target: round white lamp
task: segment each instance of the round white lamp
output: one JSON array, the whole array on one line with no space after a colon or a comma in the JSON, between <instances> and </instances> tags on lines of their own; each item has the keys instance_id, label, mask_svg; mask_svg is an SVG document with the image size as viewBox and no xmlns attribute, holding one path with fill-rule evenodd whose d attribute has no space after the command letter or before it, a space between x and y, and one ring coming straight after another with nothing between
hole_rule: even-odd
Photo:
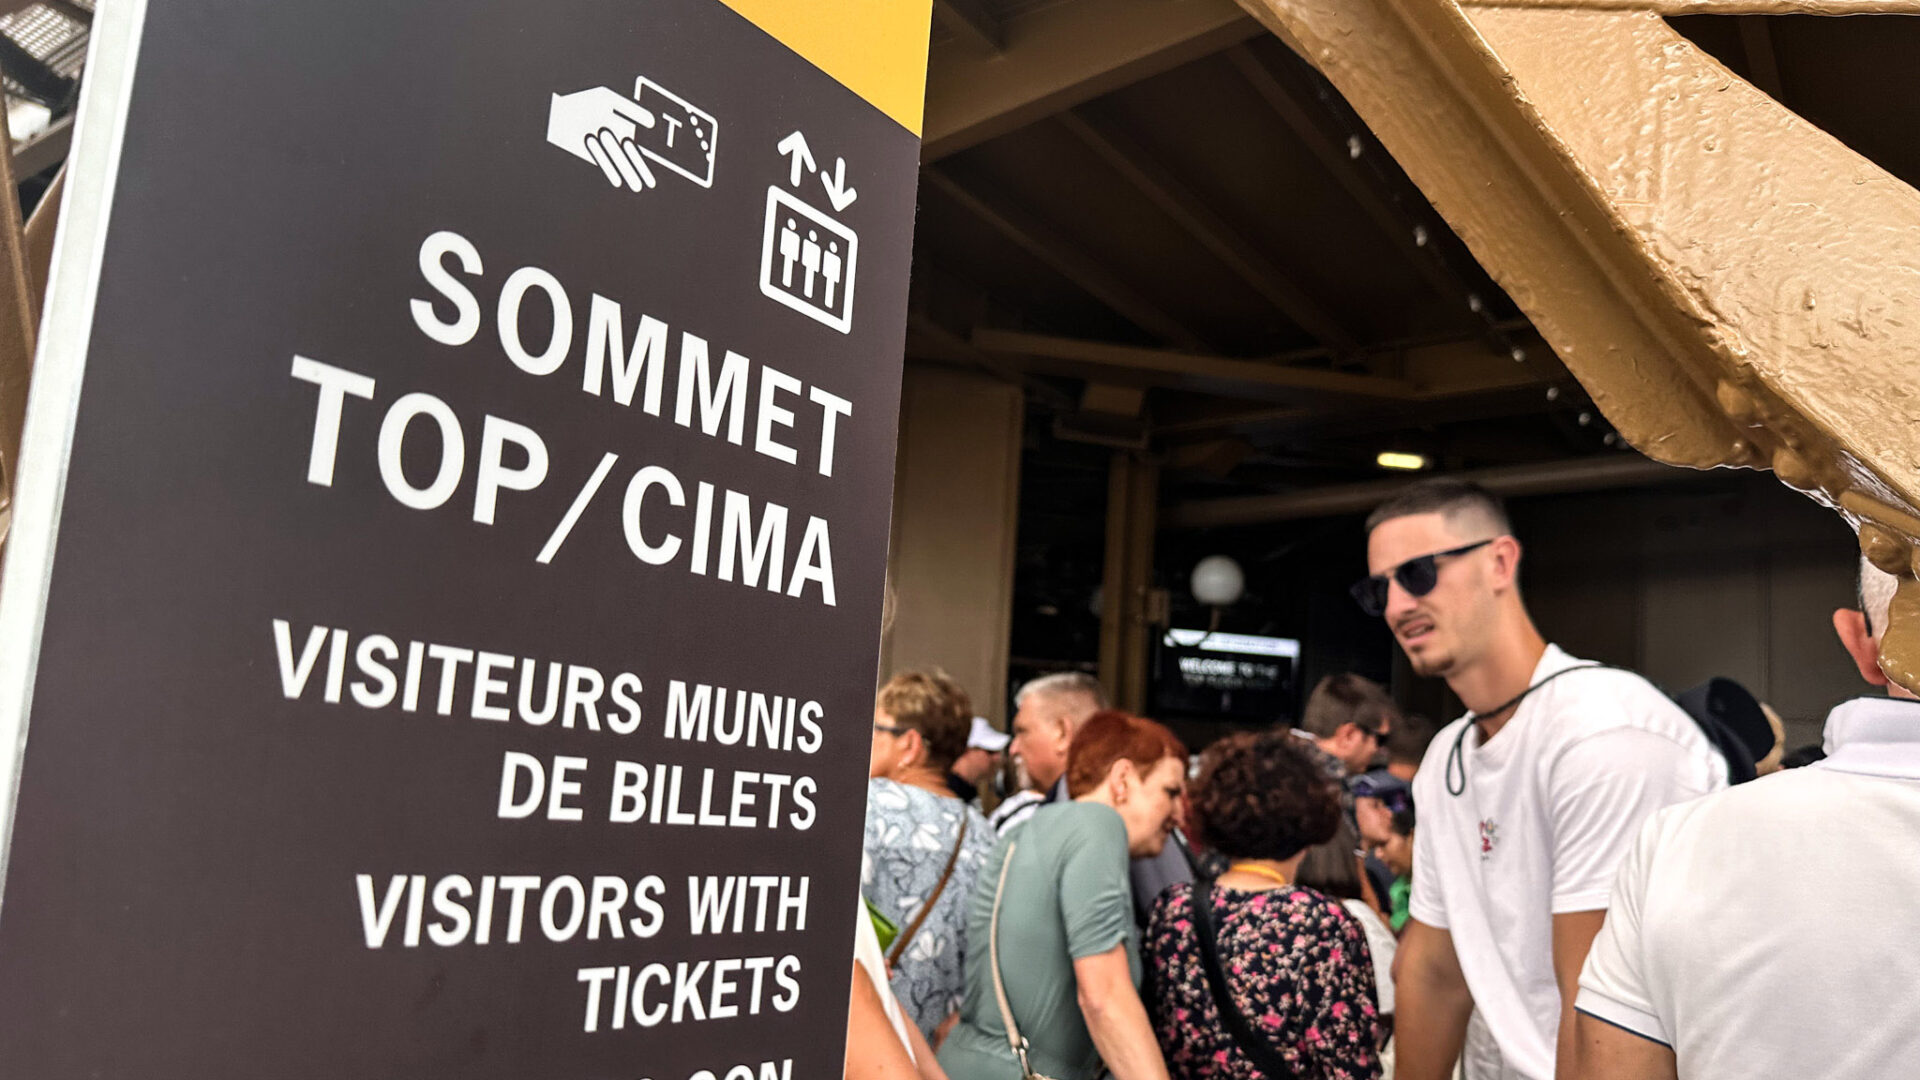
<instances>
[{"instance_id":1,"label":"round white lamp","mask_svg":"<svg viewBox=\"0 0 1920 1080\"><path fill-rule=\"evenodd\" d=\"M1193 597L1202 603L1218 608L1231 605L1243 597L1245 586L1244 573L1236 560L1224 555L1213 555L1202 559L1193 569L1190 576L1190 587Z\"/></svg>"}]
</instances>

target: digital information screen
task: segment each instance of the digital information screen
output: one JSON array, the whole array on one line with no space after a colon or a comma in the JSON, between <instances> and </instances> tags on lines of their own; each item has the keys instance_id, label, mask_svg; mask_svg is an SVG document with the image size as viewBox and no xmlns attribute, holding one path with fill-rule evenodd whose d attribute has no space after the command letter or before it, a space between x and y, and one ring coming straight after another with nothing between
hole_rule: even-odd
<instances>
[{"instance_id":1,"label":"digital information screen","mask_svg":"<svg viewBox=\"0 0 1920 1080\"><path fill-rule=\"evenodd\" d=\"M1301 646L1297 639L1190 629L1168 629L1156 645L1153 699L1157 713L1292 723L1298 712L1297 676Z\"/></svg>"}]
</instances>

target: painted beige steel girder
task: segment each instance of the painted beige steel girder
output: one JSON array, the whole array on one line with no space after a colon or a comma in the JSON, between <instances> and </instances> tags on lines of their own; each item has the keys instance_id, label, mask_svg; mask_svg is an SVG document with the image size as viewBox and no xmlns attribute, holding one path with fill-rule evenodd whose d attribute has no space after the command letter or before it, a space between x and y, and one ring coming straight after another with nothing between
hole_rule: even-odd
<instances>
[{"instance_id":1,"label":"painted beige steel girder","mask_svg":"<svg viewBox=\"0 0 1920 1080\"><path fill-rule=\"evenodd\" d=\"M1837 508L1860 530L1863 552L1902 579L1882 664L1903 685L1920 689L1920 587L1912 565L1920 534L1920 363L1920 194L1738 77L1668 27L1662 14L1700 11L1838 13L1916 11L1912 2L1640 0L1240 0L1241 4L1324 72L1538 328L1621 433L1650 457L1677 465L1771 467L1782 480Z\"/></svg>"},{"instance_id":2,"label":"painted beige steel girder","mask_svg":"<svg viewBox=\"0 0 1920 1080\"><path fill-rule=\"evenodd\" d=\"M1908 14L1920 12L1920 3L1915 0L1473 0L1473 6L1484 8L1546 8L1650 12L1662 16L1694 14L1754 15L1804 14L1828 16L1867 14Z\"/></svg>"}]
</instances>

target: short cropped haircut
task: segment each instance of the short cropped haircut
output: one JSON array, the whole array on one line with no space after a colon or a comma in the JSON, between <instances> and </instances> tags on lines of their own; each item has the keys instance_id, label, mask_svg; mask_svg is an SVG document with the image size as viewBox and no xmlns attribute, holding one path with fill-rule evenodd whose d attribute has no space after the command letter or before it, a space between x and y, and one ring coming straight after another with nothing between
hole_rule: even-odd
<instances>
[{"instance_id":1,"label":"short cropped haircut","mask_svg":"<svg viewBox=\"0 0 1920 1080\"><path fill-rule=\"evenodd\" d=\"M1434 724L1425 717L1418 714L1402 714L1397 716L1387 738L1388 759L1390 763L1411 765L1417 767L1422 763L1426 751L1436 732Z\"/></svg>"},{"instance_id":2,"label":"short cropped haircut","mask_svg":"<svg viewBox=\"0 0 1920 1080\"><path fill-rule=\"evenodd\" d=\"M949 767L965 750L970 731L973 713L970 696L942 670L913 671L896 674L877 693L876 706L897 724L920 733L928 751L928 765L942 769Z\"/></svg>"},{"instance_id":3,"label":"short cropped haircut","mask_svg":"<svg viewBox=\"0 0 1920 1080\"><path fill-rule=\"evenodd\" d=\"M1235 734L1222 739L1206 751L1191 799L1191 813L1197 837L1204 846L1231 858L1284 859L1331 838L1342 818L1337 794L1318 763L1309 756L1303 741L1286 730Z\"/></svg>"},{"instance_id":4,"label":"short cropped haircut","mask_svg":"<svg viewBox=\"0 0 1920 1080\"><path fill-rule=\"evenodd\" d=\"M1144 776L1168 756L1184 762L1187 749L1170 730L1155 721L1114 710L1104 710L1094 714L1078 727L1069 746L1066 777L1069 797L1077 799L1097 789L1107 778L1115 762L1126 759Z\"/></svg>"},{"instance_id":5,"label":"short cropped haircut","mask_svg":"<svg viewBox=\"0 0 1920 1080\"><path fill-rule=\"evenodd\" d=\"M1383 719L1395 730L1400 726L1400 711L1384 688L1370 680L1352 673L1340 673L1322 678L1309 695L1302 713L1301 728L1317 737L1330 739L1344 725L1351 723L1372 731L1379 731Z\"/></svg>"},{"instance_id":6,"label":"short cropped haircut","mask_svg":"<svg viewBox=\"0 0 1920 1080\"><path fill-rule=\"evenodd\" d=\"M1499 497L1476 483L1448 478L1434 478L1409 485L1374 509L1365 522L1365 532L1370 535L1379 525L1398 518L1430 513L1441 513L1450 523L1468 519L1492 528L1495 535L1509 534L1512 530L1504 503Z\"/></svg>"},{"instance_id":7,"label":"short cropped haircut","mask_svg":"<svg viewBox=\"0 0 1920 1080\"><path fill-rule=\"evenodd\" d=\"M1860 561L1858 588L1860 608L1865 617L1869 635L1884 632L1888 621L1890 606L1898 585L1898 578L1877 568L1863 556Z\"/></svg>"},{"instance_id":8,"label":"short cropped haircut","mask_svg":"<svg viewBox=\"0 0 1920 1080\"><path fill-rule=\"evenodd\" d=\"M1315 890L1330 898L1358 900L1364 897L1356 831L1341 817L1332 838L1308 848L1295 873L1295 883Z\"/></svg>"},{"instance_id":9,"label":"short cropped haircut","mask_svg":"<svg viewBox=\"0 0 1920 1080\"><path fill-rule=\"evenodd\" d=\"M1025 683L1014 694L1016 708L1029 697L1037 695L1045 698L1082 697L1091 705L1093 711L1105 710L1112 707L1101 683L1092 676L1082 672L1066 671L1040 676Z\"/></svg>"}]
</instances>

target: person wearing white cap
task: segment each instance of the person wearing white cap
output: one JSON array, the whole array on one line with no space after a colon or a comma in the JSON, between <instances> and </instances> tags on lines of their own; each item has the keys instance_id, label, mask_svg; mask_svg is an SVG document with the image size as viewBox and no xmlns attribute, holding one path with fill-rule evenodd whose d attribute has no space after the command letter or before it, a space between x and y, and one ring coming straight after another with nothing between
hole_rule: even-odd
<instances>
[{"instance_id":1,"label":"person wearing white cap","mask_svg":"<svg viewBox=\"0 0 1920 1080\"><path fill-rule=\"evenodd\" d=\"M966 749L952 764L949 769L948 786L959 798L975 806L979 806L979 791L1001 762L1012 736L996 729L985 717L973 716Z\"/></svg>"}]
</instances>

